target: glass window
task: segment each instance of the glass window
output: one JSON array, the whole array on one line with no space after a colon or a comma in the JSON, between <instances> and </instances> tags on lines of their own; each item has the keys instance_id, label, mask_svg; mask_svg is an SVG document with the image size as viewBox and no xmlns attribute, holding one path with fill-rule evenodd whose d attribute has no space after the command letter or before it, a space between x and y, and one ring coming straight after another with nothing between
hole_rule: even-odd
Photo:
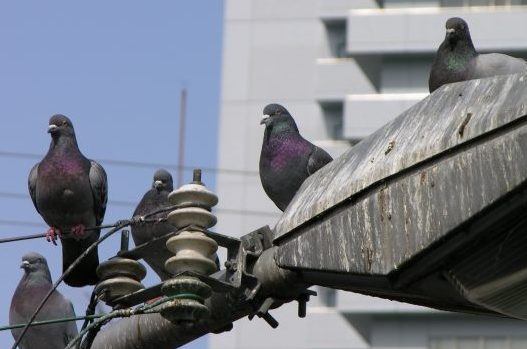
<instances>
[{"instance_id":1,"label":"glass window","mask_svg":"<svg viewBox=\"0 0 527 349\"><path fill-rule=\"evenodd\" d=\"M343 138L343 101L332 101L330 102L321 102L320 104L324 118L327 133L330 139L338 140ZM331 295L328 295L328 301L331 297Z\"/></svg>"},{"instance_id":2,"label":"glass window","mask_svg":"<svg viewBox=\"0 0 527 349\"><path fill-rule=\"evenodd\" d=\"M330 57L342 58L347 56L346 49L346 21L329 21L324 23L326 30L327 44Z\"/></svg>"}]
</instances>

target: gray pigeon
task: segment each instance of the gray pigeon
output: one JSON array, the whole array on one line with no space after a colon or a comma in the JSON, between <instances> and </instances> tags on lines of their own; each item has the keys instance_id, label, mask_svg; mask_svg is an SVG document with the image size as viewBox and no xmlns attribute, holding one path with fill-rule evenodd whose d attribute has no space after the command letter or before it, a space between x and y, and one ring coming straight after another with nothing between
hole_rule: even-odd
<instances>
[{"instance_id":1,"label":"gray pigeon","mask_svg":"<svg viewBox=\"0 0 527 349\"><path fill-rule=\"evenodd\" d=\"M305 179L327 164L332 161L332 157L325 151L306 140L301 136L294 120L288 111L282 106L278 104L269 104L263 109L264 117L260 122L265 125L265 129L259 165L260 178L265 192L280 210L284 211Z\"/></svg>"},{"instance_id":2,"label":"gray pigeon","mask_svg":"<svg viewBox=\"0 0 527 349\"><path fill-rule=\"evenodd\" d=\"M138 216L145 215L157 210L170 206L168 199L168 194L173 191L173 179L169 172L163 169L160 169L155 172L153 180L152 188L146 192L136 208L133 215ZM153 239L167 234L176 229L167 222L158 222L160 223L137 225L133 225L131 229L133 239L136 246L143 244ZM164 264L167 259L174 255L164 248L154 255L143 258L163 281L172 276L164 270ZM163 212L149 218L163 218L167 216L168 212Z\"/></svg>"},{"instance_id":3,"label":"gray pigeon","mask_svg":"<svg viewBox=\"0 0 527 349\"><path fill-rule=\"evenodd\" d=\"M24 274L18 285L12 298L9 315L9 321L10 325L27 323L36 308L52 287L51 275L45 258L38 253L32 252L23 256L21 266L24 270ZM77 327L74 321L30 327L20 342L19 349L62 349L78 334ZM73 306L60 292L54 291L37 316L36 321L64 318L75 317ZM17 340L23 329L21 328L11 330L13 337Z\"/></svg>"},{"instance_id":4,"label":"gray pigeon","mask_svg":"<svg viewBox=\"0 0 527 349\"><path fill-rule=\"evenodd\" d=\"M100 164L83 156L78 147L72 122L64 115L55 115L50 118L48 131L51 135L52 140L48 152L41 162L36 164L31 170L28 180L29 191L35 207L46 223L51 227L48 231L48 239L54 242L58 235L61 239L63 256L63 272L94 242L99 238L100 230L84 231L88 227L98 226L102 223L106 208L107 198L107 175ZM96 248L64 279L69 286L80 287L97 283L96 269L99 262Z\"/></svg>"},{"instance_id":5,"label":"gray pigeon","mask_svg":"<svg viewBox=\"0 0 527 349\"><path fill-rule=\"evenodd\" d=\"M439 47L430 72L429 81L429 90L432 92L445 84L456 82L502 75L527 72L527 62L521 59L498 53L481 54L477 53L472 42L467 23L461 18L454 17L449 19L446 23L446 37Z\"/></svg>"}]
</instances>

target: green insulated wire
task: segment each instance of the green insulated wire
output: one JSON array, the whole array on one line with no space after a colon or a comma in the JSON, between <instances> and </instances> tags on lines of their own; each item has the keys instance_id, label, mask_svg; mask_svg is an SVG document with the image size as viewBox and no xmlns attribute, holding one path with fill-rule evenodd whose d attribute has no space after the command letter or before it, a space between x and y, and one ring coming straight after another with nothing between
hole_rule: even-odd
<instances>
[{"instance_id":1,"label":"green insulated wire","mask_svg":"<svg viewBox=\"0 0 527 349\"><path fill-rule=\"evenodd\" d=\"M31 323L30 327L44 325L66 322L81 320L90 319L96 319L104 315L90 315L88 316L73 317L65 318L60 318L48 320L40 321L35 321ZM22 328L26 326L26 323L22 324L18 324L0 327L0 331L10 330L11 329Z\"/></svg>"}]
</instances>

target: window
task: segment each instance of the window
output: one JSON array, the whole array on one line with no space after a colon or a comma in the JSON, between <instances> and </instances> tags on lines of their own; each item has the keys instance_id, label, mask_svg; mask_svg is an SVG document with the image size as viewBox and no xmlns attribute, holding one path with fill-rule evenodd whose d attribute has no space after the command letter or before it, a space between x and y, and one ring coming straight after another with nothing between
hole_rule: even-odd
<instances>
[{"instance_id":1,"label":"window","mask_svg":"<svg viewBox=\"0 0 527 349\"><path fill-rule=\"evenodd\" d=\"M341 58L347 56L346 47L346 20L329 20L324 22L325 30L326 30L327 52L330 57Z\"/></svg>"},{"instance_id":2,"label":"window","mask_svg":"<svg viewBox=\"0 0 527 349\"><path fill-rule=\"evenodd\" d=\"M320 104L326 127L328 138L335 140L340 140L343 136L343 101L323 101L325 102L320 102Z\"/></svg>"}]
</instances>

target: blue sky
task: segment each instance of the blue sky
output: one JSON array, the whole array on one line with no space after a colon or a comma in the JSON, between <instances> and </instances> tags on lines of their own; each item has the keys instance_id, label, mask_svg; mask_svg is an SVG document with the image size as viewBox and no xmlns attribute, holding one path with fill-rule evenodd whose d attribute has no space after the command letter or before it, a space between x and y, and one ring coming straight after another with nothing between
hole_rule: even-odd
<instances>
[{"instance_id":1,"label":"blue sky","mask_svg":"<svg viewBox=\"0 0 527 349\"><path fill-rule=\"evenodd\" d=\"M203 0L142 2L125 0L80 2L64 1L22 1L0 3L0 113L3 125L0 140L0 238L45 232L46 227L34 208L27 192L27 176L33 164L39 160L30 154L44 156L49 145L49 136L46 132L49 117L58 112L72 118L81 151L88 157L99 160L106 170L109 181L109 202L105 219L106 224L131 216L135 205L151 184L152 174L159 164L174 166L177 161L179 98L181 87L186 86L189 94L188 105L186 162L187 166L215 167L221 68L221 50L223 1ZM29 251L37 251L46 256L55 280L61 273L61 250L42 239L0 245L3 264L0 274L4 284L0 292L0 324L7 324L10 300L22 274L19 267L21 255ZM73 301L77 314L83 314L91 289L75 289L61 285L60 291ZM107 241L100 249L101 261L111 256L118 250L118 238ZM6 348L14 343L10 331L0 332L0 347ZM214 188L214 172L204 172L204 182ZM206 340L201 339L188 346L194 348L206 348ZM123 166L105 160L123 160L136 164ZM149 276L144 284L152 284L157 280ZM185 176L186 181L191 180L189 171ZM174 176L176 170L169 168Z\"/></svg>"}]
</instances>

